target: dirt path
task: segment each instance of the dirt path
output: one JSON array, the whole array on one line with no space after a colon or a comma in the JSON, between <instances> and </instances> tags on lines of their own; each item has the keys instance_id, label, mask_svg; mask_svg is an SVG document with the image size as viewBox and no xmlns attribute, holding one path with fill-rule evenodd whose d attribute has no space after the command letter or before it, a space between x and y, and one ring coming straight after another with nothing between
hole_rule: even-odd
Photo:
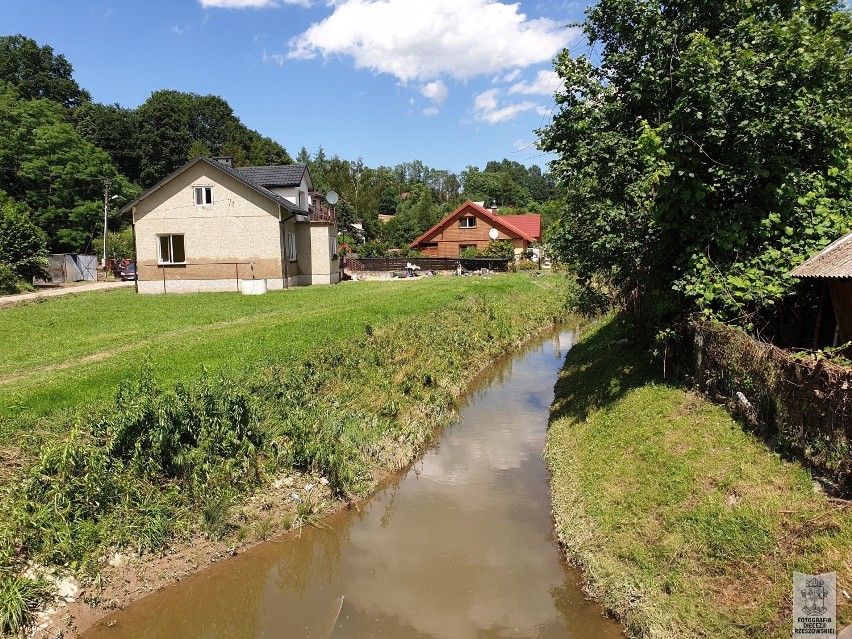
<instances>
[{"instance_id":1,"label":"dirt path","mask_svg":"<svg viewBox=\"0 0 852 639\"><path fill-rule=\"evenodd\" d=\"M131 281L126 282L122 281L112 281L108 282L86 282L65 284L54 288L43 288L34 292L14 295L0 296L0 308L10 307L22 302L32 301L40 299L65 295L74 293L109 290L120 288L132 287L135 283Z\"/></svg>"}]
</instances>

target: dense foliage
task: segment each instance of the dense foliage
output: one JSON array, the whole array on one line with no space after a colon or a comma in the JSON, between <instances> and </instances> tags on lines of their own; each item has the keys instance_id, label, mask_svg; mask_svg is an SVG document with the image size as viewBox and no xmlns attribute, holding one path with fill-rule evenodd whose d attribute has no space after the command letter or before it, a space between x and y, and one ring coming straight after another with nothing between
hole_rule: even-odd
<instances>
[{"instance_id":1,"label":"dense foliage","mask_svg":"<svg viewBox=\"0 0 852 639\"><path fill-rule=\"evenodd\" d=\"M583 27L590 42L601 50L599 66L583 55L573 59L565 50L556 59L556 69L566 88L557 95L558 112L552 124L541 131L541 147L560 156L553 166L567 193L563 215L549 237L560 258L572 263L597 303L614 299L651 319L694 309L752 326L767 316L795 282L785 274L809 255L848 230L852 215L848 191L852 178L850 76L852 18L834 1L705 3L694 1L602 0L589 11Z\"/></svg>"},{"instance_id":2,"label":"dense foliage","mask_svg":"<svg viewBox=\"0 0 852 639\"><path fill-rule=\"evenodd\" d=\"M0 190L0 294L16 293L27 287L34 277L46 277L45 269L47 265L44 233L30 220L25 208L5 199L5 195Z\"/></svg>"}]
</instances>

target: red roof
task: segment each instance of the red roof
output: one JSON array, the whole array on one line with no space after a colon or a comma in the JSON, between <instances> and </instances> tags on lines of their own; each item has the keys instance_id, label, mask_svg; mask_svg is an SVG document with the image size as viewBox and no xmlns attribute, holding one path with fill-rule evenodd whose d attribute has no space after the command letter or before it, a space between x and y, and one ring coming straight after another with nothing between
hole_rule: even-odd
<instances>
[{"instance_id":1,"label":"red roof","mask_svg":"<svg viewBox=\"0 0 852 639\"><path fill-rule=\"evenodd\" d=\"M512 215L500 216L501 220L509 222L514 227L532 237L537 241L541 239L541 216L538 214L526 214L524 215Z\"/></svg>"},{"instance_id":2,"label":"red roof","mask_svg":"<svg viewBox=\"0 0 852 639\"><path fill-rule=\"evenodd\" d=\"M489 210L469 201L444 218L414 241L409 245L412 249L425 240L436 231L441 228L446 226L457 218L466 209L473 209L476 213L496 226L502 227L507 234L513 234L529 242L535 242L539 239L540 231L540 215L510 216L496 216ZM533 218L534 216L538 221L538 235L532 235L513 222L513 218Z\"/></svg>"}]
</instances>

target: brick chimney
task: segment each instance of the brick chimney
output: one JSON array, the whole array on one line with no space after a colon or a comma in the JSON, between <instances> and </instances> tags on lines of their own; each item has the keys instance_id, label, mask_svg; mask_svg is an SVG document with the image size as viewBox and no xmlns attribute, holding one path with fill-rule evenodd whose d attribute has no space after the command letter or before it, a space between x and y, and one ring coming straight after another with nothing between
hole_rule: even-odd
<instances>
[{"instance_id":1,"label":"brick chimney","mask_svg":"<svg viewBox=\"0 0 852 639\"><path fill-rule=\"evenodd\" d=\"M497 216L498 214L498 209L496 204L496 200L493 200L492 203L491 207L491 211L492 215Z\"/></svg>"}]
</instances>

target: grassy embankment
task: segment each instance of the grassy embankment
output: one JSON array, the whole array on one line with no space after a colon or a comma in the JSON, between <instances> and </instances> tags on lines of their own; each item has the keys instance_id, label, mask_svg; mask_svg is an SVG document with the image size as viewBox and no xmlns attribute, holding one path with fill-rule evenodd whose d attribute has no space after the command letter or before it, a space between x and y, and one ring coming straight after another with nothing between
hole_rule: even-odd
<instances>
[{"instance_id":1,"label":"grassy embankment","mask_svg":"<svg viewBox=\"0 0 852 639\"><path fill-rule=\"evenodd\" d=\"M565 279L505 276L488 279L459 278L304 289L257 298L226 294L158 297L133 296L125 292L83 295L0 312L0 345L9 355L3 365L2 491L0 501L4 524L0 532L0 630L12 630L25 621L38 591L24 573L27 562L59 566L67 564L81 575L97 573L104 554L118 547L150 552L197 535L247 537L254 523L231 515L246 498L283 474L302 472L325 477L340 496L357 496L372 490L381 472L400 468L412 459L453 415L452 406L474 374L503 352L565 314ZM282 526L308 519L317 505L306 500Z\"/></svg>"},{"instance_id":2,"label":"grassy embankment","mask_svg":"<svg viewBox=\"0 0 852 639\"><path fill-rule=\"evenodd\" d=\"M634 637L790 637L792 571L815 573L837 571L839 628L852 620L852 603L841 591L852 593L852 507L814 493L809 473L798 464L783 461L760 440L748 433L723 409L691 391L666 384L656 377L645 351L631 347L620 349L615 344L624 334L616 319L597 323L569 353L557 385L546 455L551 472L558 533L569 557L584 566L591 593L603 601Z\"/></svg>"}]
</instances>

